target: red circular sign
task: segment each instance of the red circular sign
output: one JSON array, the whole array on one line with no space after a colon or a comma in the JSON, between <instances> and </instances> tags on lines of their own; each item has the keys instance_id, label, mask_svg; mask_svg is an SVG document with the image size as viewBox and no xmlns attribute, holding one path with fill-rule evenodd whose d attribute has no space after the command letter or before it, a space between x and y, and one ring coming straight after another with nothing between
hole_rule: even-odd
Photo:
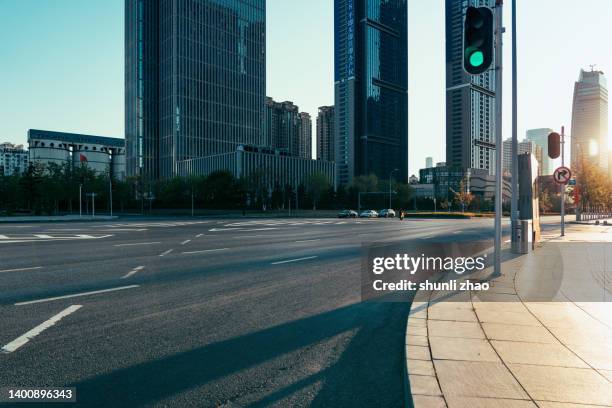
<instances>
[{"instance_id":1,"label":"red circular sign","mask_svg":"<svg viewBox=\"0 0 612 408\"><path fill-rule=\"evenodd\" d=\"M571 178L572 174L570 169L566 167L560 167L555 170L555 171L553 175L554 181L558 184L564 185L568 184Z\"/></svg>"}]
</instances>

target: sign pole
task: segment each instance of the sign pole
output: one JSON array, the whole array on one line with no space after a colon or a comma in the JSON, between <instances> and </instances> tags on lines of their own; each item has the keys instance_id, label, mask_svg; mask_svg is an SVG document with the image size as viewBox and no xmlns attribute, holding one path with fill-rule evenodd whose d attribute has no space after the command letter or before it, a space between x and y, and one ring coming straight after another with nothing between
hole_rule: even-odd
<instances>
[{"instance_id":1,"label":"sign pole","mask_svg":"<svg viewBox=\"0 0 612 408\"><path fill-rule=\"evenodd\" d=\"M502 164L503 156L502 117L503 111L502 107L503 93L503 43L502 39L503 31L503 0L496 0L495 17L496 21L495 40L495 67L496 71L495 83L496 129L496 137L495 142L496 146L495 155L495 217L494 262L494 276L501 276L501 256L502 234L502 189L503 183Z\"/></svg>"},{"instance_id":2,"label":"sign pole","mask_svg":"<svg viewBox=\"0 0 612 408\"><path fill-rule=\"evenodd\" d=\"M517 9L517 0L512 0L512 150L511 199L511 240L513 251L518 247L518 237L517 232L519 214L518 207L518 197L519 193L518 180L518 160L517 109L518 96L517 87Z\"/></svg>"},{"instance_id":3,"label":"sign pole","mask_svg":"<svg viewBox=\"0 0 612 408\"><path fill-rule=\"evenodd\" d=\"M560 185L561 191L561 237L565 236L565 193L566 187L565 183ZM565 152L564 154L565 146L565 128L566 127L562 126L561 133L561 149L562 167L565 167Z\"/></svg>"}]
</instances>

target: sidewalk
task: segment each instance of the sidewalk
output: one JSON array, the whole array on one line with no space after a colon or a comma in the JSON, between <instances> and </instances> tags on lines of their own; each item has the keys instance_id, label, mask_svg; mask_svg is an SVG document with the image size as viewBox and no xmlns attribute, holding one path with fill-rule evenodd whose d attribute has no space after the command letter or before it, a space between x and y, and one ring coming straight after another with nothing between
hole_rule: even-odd
<instances>
[{"instance_id":1,"label":"sidewalk","mask_svg":"<svg viewBox=\"0 0 612 408\"><path fill-rule=\"evenodd\" d=\"M571 295L563 301L545 302L523 301L530 285L537 287L536 277L544 277L542 283L547 284L546 277L561 266L570 283L575 283L572 272L580 268L596 277L607 279L608 292L612 275L612 254L607 252L612 241L612 227L573 225L567 229L567 235L563 239L549 237L535 253L505 260L501 277L492 281L489 293L480 299L473 293L461 293L459 299L448 299L449 294L419 292L412 305L406 332L407 394L406 405L418 408L429 407L508 407L579 408L612 406L612 297L605 303L572 301ZM561 258L555 246L560 243L567 254ZM585 245L601 248L584 253Z\"/></svg>"}]
</instances>

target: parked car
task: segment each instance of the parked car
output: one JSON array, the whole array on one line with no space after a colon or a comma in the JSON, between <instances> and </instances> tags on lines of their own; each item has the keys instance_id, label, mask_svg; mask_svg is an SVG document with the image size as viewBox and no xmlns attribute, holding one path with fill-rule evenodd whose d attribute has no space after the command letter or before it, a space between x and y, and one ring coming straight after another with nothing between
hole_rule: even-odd
<instances>
[{"instance_id":1,"label":"parked car","mask_svg":"<svg viewBox=\"0 0 612 408\"><path fill-rule=\"evenodd\" d=\"M350 210L344 210L338 213L338 218L356 218L358 217L358 213L356 211Z\"/></svg>"},{"instance_id":2,"label":"parked car","mask_svg":"<svg viewBox=\"0 0 612 408\"><path fill-rule=\"evenodd\" d=\"M359 216L361 218L376 218L378 217L378 213L376 211L372 210L366 210L362 212L361 213Z\"/></svg>"},{"instance_id":3,"label":"parked car","mask_svg":"<svg viewBox=\"0 0 612 408\"><path fill-rule=\"evenodd\" d=\"M382 218L394 218L396 215L395 211L392 209L382 209L378 214L379 217Z\"/></svg>"}]
</instances>

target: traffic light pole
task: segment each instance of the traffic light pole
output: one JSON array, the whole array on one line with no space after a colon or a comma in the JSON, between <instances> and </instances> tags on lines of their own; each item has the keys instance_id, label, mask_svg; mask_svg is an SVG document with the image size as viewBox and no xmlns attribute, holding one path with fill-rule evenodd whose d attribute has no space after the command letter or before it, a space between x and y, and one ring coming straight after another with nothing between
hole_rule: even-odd
<instances>
[{"instance_id":1,"label":"traffic light pole","mask_svg":"<svg viewBox=\"0 0 612 408\"><path fill-rule=\"evenodd\" d=\"M561 199L561 237L565 236L565 197L566 187L565 183L560 185L561 193L560 195ZM565 167L565 126L562 126L561 131L561 138L560 142L561 146L561 153L562 167Z\"/></svg>"},{"instance_id":2,"label":"traffic light pole","mask_svg":"<svg viewBox=\"0 0 612 408\"><path fill-rule=\"evenodd\" d=\"M517 13L516 6L517 0L512 0L512 161L511 184L511 241L514 252L518 247L518 237L517 230L519 214L518 205L519 186L518 185L518 148L517 107L518 98L517 85Z\"/></svg>"},{"instance_id":3,"label":"traffic light pole","mask_svg":"<svg viewBox=\"0 0 612 408\"><path fill-rule=\"evenodd\" d=\"M502 216L503 212L502 205L502 191L503 181L502 166L503 154L502 117L503 111L502 107L503 95L503 42L502 38L503 34L503 0L496 0L495 13L495 88L496 125L495 173L496 177L495 186L495 220L494 257L494 276L501 276L501 257L502 235Z\"/></svg>"}]
</instances>

